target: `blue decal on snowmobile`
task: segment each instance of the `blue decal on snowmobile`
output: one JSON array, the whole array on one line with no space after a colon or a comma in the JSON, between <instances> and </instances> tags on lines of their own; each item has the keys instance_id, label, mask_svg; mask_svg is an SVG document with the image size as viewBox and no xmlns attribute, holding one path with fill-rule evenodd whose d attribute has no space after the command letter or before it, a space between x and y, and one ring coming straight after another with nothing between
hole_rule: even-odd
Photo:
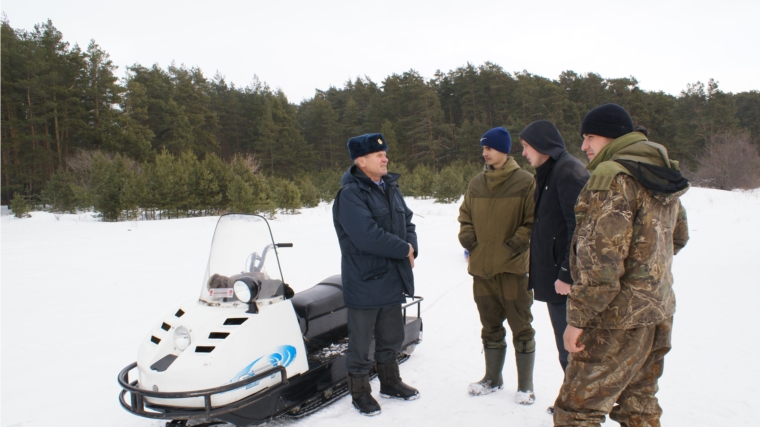
<instances>
[{"instance_id":1,"label":"blue decal on snowmobile","mask_svg":"<svg viewBox=\"0 0 760 427\"><path fill-rule=\"evenodd\" d=\"M261 372L276 366L282 366L286 367L290 365L295 358L297 352L294 346L284 345L277 348L274 352L267 356L263 356L258 358L244 368L231 379L229 383L240 381L254 376ZM246 386L246 390L259 385L260 381L256 381ZM275 374L271 375L273 379Z\"/></svg>"}]
</instances>

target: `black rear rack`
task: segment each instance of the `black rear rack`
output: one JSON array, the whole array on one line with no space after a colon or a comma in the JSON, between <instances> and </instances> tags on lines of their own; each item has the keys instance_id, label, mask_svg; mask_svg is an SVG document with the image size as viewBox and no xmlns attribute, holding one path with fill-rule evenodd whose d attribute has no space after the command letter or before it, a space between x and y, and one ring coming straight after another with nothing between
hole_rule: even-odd
<instances>
[{"instance_id":1,"label":"black rear rack","mask_svg":"<svg viewBox=\"0 0 760 427\"><path fill-rule=\"evenodd\" d=\"M424 298L417 296L407 296L408 299L412 299L413 300L402 305L404 325L407 323L407 308L413 305L417 305L417 318L420 318L421 310L420 312L421 306L421 302Z\"/></svg>"},{"instance_id":2,"label":"black rear rack","mask_svg":"<svg viewBox=\"0 0 760 427\"><path fill-rule=\"evenodd\" d=\"M157 419L185 420L202 417L208 419L212 419L220 415L235 411L252 404L258 400L267 396L274 389L288 385L286 368L282 366L276 366L261 373L241 381L210 389L184 392L163 392L141 389L137 387L138 381L129 382L128 378L129 372L137 366L136 361L122 370L118 376L118 382L123 389L119 397L120 403L124 409L136 415L148 418ZM280 383L235 402L215 408L211 407L211 396L240 388L273 375L279 373L281 379ZM204 401L204 409L193 409L166 407L159 405L150 405L157 410L167 410L163 412L145 411L145 397L168 399L177 399L203 397ZM126 402L125 395L129 392L131 396L131 405Z\"/></svg>"}]
</instances>

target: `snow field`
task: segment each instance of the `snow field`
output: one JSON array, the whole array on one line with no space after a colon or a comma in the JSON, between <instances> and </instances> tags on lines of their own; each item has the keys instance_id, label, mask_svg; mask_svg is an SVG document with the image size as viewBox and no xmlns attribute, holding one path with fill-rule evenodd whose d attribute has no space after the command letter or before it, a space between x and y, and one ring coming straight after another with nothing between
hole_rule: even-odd
<instances>
[{"instance_id":1,"label":"snow field","mask_svg":"<svg viewBox=\"0 0 760 427\"><path fill-rule=\"evenodd\" d=\"M36 211L31 219L1 218L0 238L1 420L2 427L27 427L57 425L98 426L163 426L163 422L134 417L118 405L117 372L135 360L139 344L153 325L183 302L198 298L217 217L139 222L102 223L88 214L57 216ZM753 327L760 325L760 312L754 305L760 295L755 247L760 236L760 191L732 192L693 188L681 199L688 212L691 241L673 262L677 302L673 342L658 396L664 409L663 426L756 426L754 412L758 410L760 371L754 366L759 345ZM421 399L409 402L379 398L377 379L372 382L373 393L384 409L378 417L363 417L354 410L348 397L298 422L276 421L274 425L330 426L414 424L453 426L493 422L519 426L552 426L551 417L544 410L553 402L563 378L545 305L539 301L532 306L538 351L534 376L537 400L531 407L514 404L516 377L513 351L509 351L504 371L505 389L487 396L472 397L467 394L467 384L480 379L483 373L479 320L471 292L471 282L458 240L457 204L441 205L428 200L406 199L415 214L420 250L415 270L416 293L423 297L424 338L409 361L401 366L403 380L420 390ZM332 224L331 205L323 204L296 215L280 215L270 223L276 242L292 242L295 247L279 249L284 278L297 292L309 288L323 278L340 272L340 253Z\"/></svg>"}]
</instances>

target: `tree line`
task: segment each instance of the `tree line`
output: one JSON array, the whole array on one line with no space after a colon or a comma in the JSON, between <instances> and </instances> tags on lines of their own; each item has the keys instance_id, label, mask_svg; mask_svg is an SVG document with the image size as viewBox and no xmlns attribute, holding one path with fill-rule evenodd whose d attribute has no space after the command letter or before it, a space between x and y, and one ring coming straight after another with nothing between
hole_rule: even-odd
<instances>
[{"instance_id":1,"label":"tree line","mask_svg":"<svg viewBox=\"0 0 760 427\"><path fill-rule=\"evenodd\" d=\"M760 92L754 90L735 94L721 91L716 81L690 83L678 96L641 90L635 77L606 78L594 73L564 72L555 80L525 72L507 72L497 64L467 65L426 78L413 70L389 76L377 83L366 77L315 92L312 98L295 105L282 93L255 78L246 88L230 83L219 73L208 79L199 68L173 65L167 67L131 65L120 79L108 53L92 40L85 49L68 44L50 21L35 26L33 30L13 29L5 17L2 22L2 115L0 135L2 139L2 201L60 206L57 194L66 194L65 210L94 208L109 220L138 215L146 218L202 214L241 209L266 211L298 209L297 204L330 199L340 185L340 174L350 165L345 142L353 135L380 131L387 137L392 170L406 173L401 182L406 194L448 200L464 191L469 175L483 165L477 140L490 127L505 126L513 136L534 120L545 119L556 123L573 155L585 159L580 150L579 124L587 111L608 101L620 104L630 112L636 124L648 128L650 139L664 144L695 181L718 187L732 187L714 166L707 167L708 160L716 158L716 146L741 140L747 150L749 178L742 186L760 185L752 171L760 169L756 159L760 132ZM108 198L121 201L110 211L102 206ZM521 162L519 143L515 141L512 154ZM172 185L185 185L188 190L159 190ZM119 197L106 195L117 190ZM439 178L445 172L450 180Z\"/></svg>"}]
</instances>

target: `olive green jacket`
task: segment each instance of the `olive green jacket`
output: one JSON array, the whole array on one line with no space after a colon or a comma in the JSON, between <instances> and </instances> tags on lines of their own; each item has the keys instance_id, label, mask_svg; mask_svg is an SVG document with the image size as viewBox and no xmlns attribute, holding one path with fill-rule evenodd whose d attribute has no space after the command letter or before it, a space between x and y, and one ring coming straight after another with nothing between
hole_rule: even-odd
<instances>
[{"instance_id":1,"label":"olive green jacket","mask_svg":"<svg viewBox=\"0 0 760 427\"><path fill-rule=\"evenodd\" d=\"M580 328L630 329L661 323L675 313L675 296L672 289L673 279L671 271L673 256L686 244L688 237L686 214L678 198L690 188L678 171L678 164L668 159L667 152L662 145L648 141L642 133L633 132L614 140L598 154L587 168L592 171L590 179L579 196L575 209L577 225L571 246L570 267L575 283L568 298L567 323ZM656 170L675 175L680 178L675 187L660 178L632 173L624 164L633 169L641 164L657 166Z\"/></svg>"},{"instance_id":2,"label":"olive green jacket","mask_svg":"<svg viewBox=\"0 0 760 427\"><path fill-rule=\"evenodd\" d=\"M458 220L460 224L459 241L470 253L468 271L471 275L489 279L498 273L528 274L529 241L534 218L534 206L533 194L535 187L535 181L532 174L521 169L511 156L500 170L494 170L487 166L470 181L463 203L460 207Z\"/></svg>"}]
</instances>

